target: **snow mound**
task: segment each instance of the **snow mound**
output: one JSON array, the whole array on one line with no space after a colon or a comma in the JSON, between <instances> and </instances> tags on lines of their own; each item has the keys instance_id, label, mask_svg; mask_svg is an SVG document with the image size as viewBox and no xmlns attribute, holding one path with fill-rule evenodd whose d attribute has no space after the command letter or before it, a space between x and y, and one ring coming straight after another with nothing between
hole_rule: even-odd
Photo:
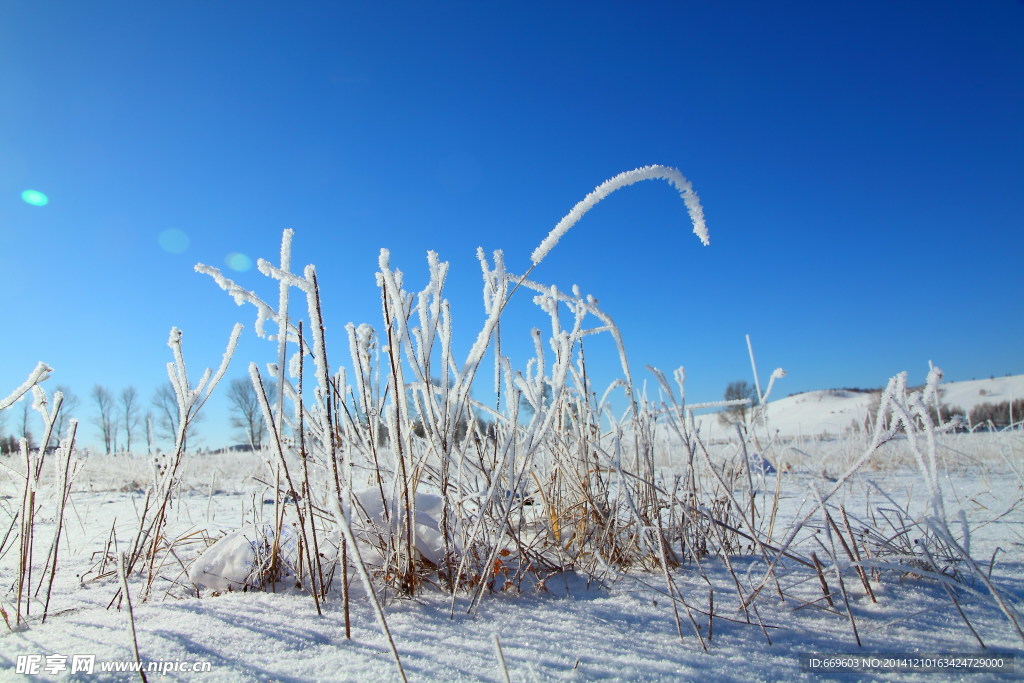
<instances>
[{"instance_id":1,"label":"snow mound","mask_svg":"<svg viewBox=\"0 0 1024 683\"><path fill-rule=\"evenodd\" d=\"M276 534L274 524L248 525L221 538L200 555L190 567L188 573L189 578L197 587L219 592L257 588L262 589L267 579L276 580L293 574L298 561L298 538L293 527L289 524L282 525L277 541L277 568L273 567L275 538Z\"/></svg>"},{"instance_id":2,"label":"snow mound","mask_svg":"<svg viewBox=\"0 0 1024 683\"><path fill-rule=\"evenodd\" d=\"M247 525L224 536L207 549L193 562L188 572L189 579L197 588L217 592L258 589L294 575L299 564L299 535L293 524L283 524L277 536L274 524ZM401 519L403 506L391 500L385 508L379 489L369 488L353 493L355 513L347 504L345 510L361 543L364 558L371 564L378 564L389 547L392 533L396 533L396 521ZM440 525L443 503L441 496L425 493L415 493L414 547L419 559L440 565L444 556L444 540ZM274 556L275 536L277 541L277 554ZM332 559L338 557L335 547ZM401 548L403 543L394 544Z\"/></svg>"},{"instance_id":3,"label":"snow mound","mask_svg":"<svg viewBox=\"0 0 1024 683\"><path fill-rule=\"evenodd\" d=\"M345 511L350 517L354 532L363 539L372 550L378 550L388 546L391 534L395 532L395 521L403 518L403 506L400 501L391 500L387 506L387 516L385 516L385 506L379 489L373 487L354 492L356 510L353 516L347 505ZM444 554L444 540L440 525L443 507L443 500L439 495L417 492L414 497L414 519L415 549L422 558L436 565L441 564Z\"/></svg>"}]
</instances>

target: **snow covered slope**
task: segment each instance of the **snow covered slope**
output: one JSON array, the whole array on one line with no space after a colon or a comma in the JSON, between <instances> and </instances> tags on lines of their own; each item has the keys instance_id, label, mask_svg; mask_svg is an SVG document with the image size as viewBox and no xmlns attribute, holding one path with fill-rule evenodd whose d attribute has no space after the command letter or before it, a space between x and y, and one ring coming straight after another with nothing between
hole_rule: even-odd
<instances>
[{"instance_id":1,"label":"snow covered slope","mask_svg":"<svg viewBox=\"0 0 1024 683\"><path fill-rule=\"evenodd\" d=\"M767 414L771 430L789 436L810 436L826 434L840 434L848 430L855 424L862 425L875 393L869 392L829 389L801 393L767 403ZM1024 375L946 383L940 385L941 403L959 407L969 413L972 408L982 403L997 403L1024 398ZM717 414L713 413L696 417L706 435L725 437L727 428L718 423Z\"/></svg>"},{"instance_id":2,"label":"snow covered slope","mask_svg":"<svg viewBox=\"0 0 1024 683\"><path fill-rule=\"evenodd\" d=\"M872 392L861 392L842 390L819 390L790 396L776 401L770 401L767 406L767 415L772 431L777 429L782 434L795 435L838 434L848 430L855 424L863 424L873 397L877 395Z\"/></svg>"},{"instance_id":3,"label":"snow covered slope","mask_svg":"<svg viewBox=\"0 0 1024 683\"><path fill-rule=\"evenodd\" d=\"M940 386L941 401L951 406L958 406L968 412L975 406L984 403L999 403L1024 398L1024 375L1015 375L990 379L974 380L944 384Z\"/></svg>"}]
</instances>

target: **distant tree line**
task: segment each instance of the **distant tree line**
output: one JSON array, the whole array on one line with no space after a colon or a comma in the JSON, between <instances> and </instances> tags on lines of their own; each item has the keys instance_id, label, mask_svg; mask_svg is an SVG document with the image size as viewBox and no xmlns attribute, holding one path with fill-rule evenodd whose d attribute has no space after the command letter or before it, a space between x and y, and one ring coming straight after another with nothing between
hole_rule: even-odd
<instances>
[{"instance_id":1,"label":"distant tree line","mask_svg":"<svg viewBox=\"0 0 1024 683\"><path fill-rule=\"evenodd\" d=\"M995 429L1002 429L1014 424L1019 424L1024 418L1024 398L1000 403L983 403L976 406L970 411L969 420L972 427L978 428L987 425Z\"/></svg>"},{"instance_id":2,"label":"distant tree line","mask_svg":"<svg viewBox=\"0 0 1024 683\"><path fill-rule=\"evenodd\" d=\"M932 410L933 416L938 418L939 422L944 423L957 420L962 428L969 428L975 430L997 430L1021 423L1024 419L1024 398L996 403L982 403L975 406L968 412L959 406L946 404L941 404ZM881 392L877 392L868 405L865 426L869 432L873 428L880 402Z\"/></svg>"},{"instance_id":3,"label":"distant tree line","mask_svg":"<svg viewBox=\"0 0 1024 683\"><path fill-rule=\"evenodd\" d=\"M106 452L131 452L144 440L147 452L152 453L156 436L175 441L179 427L179 412L173 388L168 381L157 388L150 400L149 410L145 410L135 386L128 386L116 394L102 385L95 385L90 394L95 410L90 419L99 432ZM255 390L248 378L236 378L229 383L227 393L231 413L230 422L239 443L256 450L265 446L268 430ZM958 406L941 404L931 412L943 423L955 420L973 429L1001 429L1024 422L1024 398L996 403L981 403L967 412ZM32 425L31 400L24 398L18 408L0 412L0 454L19 453L21 440L25 439L30 449L38 448ZM723 424L745 424L758 399L755 388L744 380L728 384L724 396L726 400L750 400L747 404L728 407L718 415ZM54 389L64 396L47 448L55 448L66 434L69 421L80 406L80 400L68 386L58 384ZM876 390L869 404L863 427L872 430L880 403L881 392ZM476 423L475 432L486 437L492 437L494 426L477 418L470 418ZM462 419L456 428L455 439L464 439L470 431L470 419ZM201 413L190 423L185 443L195 440L196 424L202 417ZM418 419L413 426L413 435L425 437L424 425ZM272 383L266 386L268 400L273 404L276 392ZM532 414L533 406L525 402L522 408L525 415ZM379 438L386 441L386 429L381 425ZM867 391L862 389L847 389L843 391Z\"/></svg>"},{"instance_id":4,"label":"distant tree line","mask_svg":"<svg viewBox=\"0 0 1024 683\"><path fill-rule=\"evenodd\" d=\"M99 433L104 453L135 452L143 442L147 453L153 453L157 437L175 442L179 429L180 416L174 388L166 381L154 391L147 408L134 385L116 392L98 383L89 393L93 410L92 414L79 420L93 425ZM248 447L258 450L265 445L267 430L255 391L248 378L238 378L230 382L227 394L231 413L230 424L235 430L235 436ZM23 438L31 449L39 448L32 426L40 422L31 407L31 398L26 397L12 410L0 411L0 454L20 453L20 443ZM47 449L55 448L66 434L69 420L77 415L80 404L79 398L68 386L58 385L53 388L64 396ZM191 420L185 437L187 446L196 439L196 427L204 416L200 413ZM274 384L268 383L269 400L273 403Z\"/></svg>"}]
</instances>

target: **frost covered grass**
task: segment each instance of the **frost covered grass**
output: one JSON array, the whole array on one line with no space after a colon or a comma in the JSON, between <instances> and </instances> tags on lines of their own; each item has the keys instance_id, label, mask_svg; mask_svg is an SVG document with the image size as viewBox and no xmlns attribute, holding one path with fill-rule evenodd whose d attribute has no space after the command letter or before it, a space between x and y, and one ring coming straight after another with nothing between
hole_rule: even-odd
<instances>
[{"instance_id":1,"label":"frost covered grass","mask_svg":"<svg viewBox=\"0 0 1024 683\"><path fill-rule=\"evenodd\" d=\"M814 570L791 560L779 572L785 603L772 591L754 601L772 645L752 614L747 625L732 574L747 592L761 577L764 561L747 544L678 568L672 575L677 590L693 608L710 650L706 654L693 637L681 643L663 579L657 572L623 571L599 584L572 570L551 576L542 589L488 593L473 619L459 611L452 620L450 600L438 589L423 588L415 600L393 599L383 608L409 678L466 678L502 680L490 635L498 632L512 678L576 680L598 677L665 679L703 675L734 680L799 676L799 652L845 652L857 649L829 557L813 539L825 533L821 521L814 518L794 545L797 556L818 555L835 605L828 606ZM388 666L387 646L365 597L352 595L352 641L346 640L338 594L328 597L321 617L307 592L280 584L264 592L203 590L199 600L186 575L194 560L215 541L273 519L275 496L265 482L272 468L256 454L189 455L171 511L168 535L174 539L183 564L166 563L149 600L133 604L142 658L212 660L221 680L348 678L377 675ZM921 520L927 504L918 474L905 467L889 467L855 476L838 495L861 550L877 604L866 594L853 567L841 565L864 652L982 651L941 586L945 580L923 574L922 556L901 558L897 543L910 536L891 529L884 516L903 524L871 484L880 485L913 520ZM0 654L13 666L15 655L31 651L95 652L107 660L133 658L127 614L106 607L119 584L113 551L104 554L113 529L123 539L137 526L136 515L145 490L119 485L110 459L89 457L78 472L66 521L65 542L48 620L42 625L34 602L26 630L0 638ZM1024 517L1019 509L1020 485L993 464L958 470L942 487L947 501L963 508L971 526L971 552L1019 607L1023 586ZM1018 650L1004 616L962 572L951 588L990 651ZM781 475L775 539L804 515L808 487L825 485L812 463ZM991 451L988 435L945 435L945 439L978 456ZM736 467L735 444L709 447L712 460L724 470ZM51 506L40 514L36 538L49 539L55 521ZM761 494L774 496L776 474L754 474L754 485ZM211 493L201 482L229 470L235 473ZM1018 461L1023 457L1020 434L1002 434ZM5 588L13 579L13 552L0 565ZM15 501L16 479L4 480L0 501ZM838 504L830 514L845 536L849 536ZM129 579L133 597L145 588L144 576ZM41 487L46 500L52 479L45 475Z\"/></svg>"},{"instance_id":2,"label":"frost covered grass","mask_svg":"<svg viewBox=\"0 0 1024 683\"><path fill-rule=\"evenodd\" d=\"M577 204L536 249L524 274L510 272L501 253L479 254L486 316L469 350L458 348L445 288L449 265L428 253L426 286L413 291L382 249L377 276L383 320L379 326L348 324L342 350L328 337L316 267L291 271L291 231L285 232L277 266L261 258L258 269L277 285L276 305L239 286L214 267L197 266L240 304L256 308L255 332L273 345L275 362L248 370L272 438L263 453L196 456L185 452L186 431L228 368L241 327L236 325L216 371L208 370L193 385L186 370L181 331L171 330L168 371L180 410L176 447L154 460L119 456L75 459L73 424L50 470L43 450L8 462L2 510L11 524L0 545L0 575L12 587L1 599L11 632L41 628L54 584L66 615L86 604L129 610L133 658L160 646L152 625L166 601L191 614L212 614L247 599L259 609L268 599L227 593L278 593L288 604L290 624L310 610L335 625L305 637L339 646L374 624L398 678L407 677L406 653L423 650L409 616L503 625L502 610L520 602L545 613L544 596L579 596L633 606L638 624L664 619L674 644L687 653L795 641L783 623L799 612L804 628L827 630L831 643L876 644L880 623L918 629L903 587L956 621L943 636L962 647L1022 646L1021 586L1010 578L1022 567L1022 432L957 435L931 411L942 374L935 369L923 390L911 390L898 374L881 394L873 432L825 443L782 439L756 409L729 442L709 442L685 400L685 373L649 370L657 395L642 391L613 318L576 287L569 293L529 278L563 234L608 193L644 179L666 179L681 193L700 241L709 242L701 207L688 182L674 168L648 167L614 177ZM503 352L502 314L511 297L532 295L549 331L530 330L534 354L521 368ZM622 376L607 387L594 387L585 350L594 335L609 335ZM488 639L477 656L511 668L525 657L520 637ZM37 409L52 423L60 396L48 398L39 386L49 369L38 369L1 407L34 390ZM62 543L76 554L75 575L60 575L56 551ZM417 673L439 674L413 656ZM655 675L679 675L680 668L650 671ZM926 642L910 634L908 648ZM494 393L490 403L473 396Z\"/></svg>"}]
</instances>

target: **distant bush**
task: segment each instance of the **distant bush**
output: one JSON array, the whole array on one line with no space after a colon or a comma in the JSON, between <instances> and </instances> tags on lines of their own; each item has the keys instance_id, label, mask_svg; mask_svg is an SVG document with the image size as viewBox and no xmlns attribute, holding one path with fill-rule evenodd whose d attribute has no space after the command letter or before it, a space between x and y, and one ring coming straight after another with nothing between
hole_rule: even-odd
<instances>
[{"instance_id":1,"label":"distant bush","mask_svg":"<svg viewBox=\"0 0 1024 683\"><path fill-rule=\"evenodd\" d=\"M953 406L946 404L939 405L939 413L940 419L943 423L958 419L962 422L966 422L967 418L967 415L964 409L959 406Z\"/></svg>"}]
</instances>

